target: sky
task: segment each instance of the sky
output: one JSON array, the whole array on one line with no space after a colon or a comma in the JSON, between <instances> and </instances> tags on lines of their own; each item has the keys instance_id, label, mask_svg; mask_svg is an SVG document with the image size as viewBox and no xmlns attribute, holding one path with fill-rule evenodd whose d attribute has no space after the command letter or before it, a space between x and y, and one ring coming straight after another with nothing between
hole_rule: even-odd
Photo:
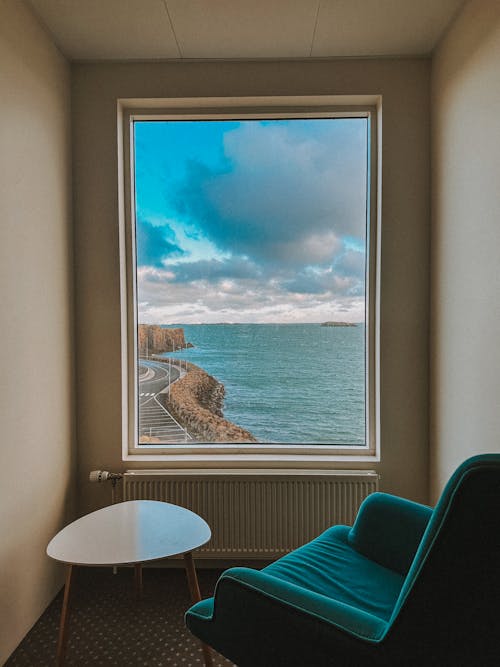
<instances>
[{"instance_id":1,"label":"sky","mask_svg":"<svg viewBox=\"0 0 500 667\"><path fill-rule=\"evenodd\" d=\"M135 165L138 322L154 324L182 324L236 322L275 323L302 323L332 321L364 322L365 315L365 267L367 164L367 118L337 119L213 121L136 121L135 126Z\"/></svg>"}]
</instances>

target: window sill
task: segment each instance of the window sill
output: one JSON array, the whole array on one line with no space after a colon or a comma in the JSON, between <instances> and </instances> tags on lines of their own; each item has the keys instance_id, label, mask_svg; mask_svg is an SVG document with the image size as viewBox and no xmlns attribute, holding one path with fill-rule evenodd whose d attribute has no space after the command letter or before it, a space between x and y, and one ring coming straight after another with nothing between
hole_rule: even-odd
<instances>
[{"instance_id":1,"label":"window sill","mask_svg":"<svg viewBox=\"0 0 500 667\"><path fill-rule=\"evenodd\" d=\"M216 467L229 468L241 470L251 468L256 468L260 470L282 468L300 468L306 470L310 468L329 468L332 464L353 463L375 463L380 461L379 453L367 453L362 455L318 454L307 453L299 454L263 454L252 453L254 454L214 453L208 452L204 454L198 453L146 454L123 454L123 462L147 462L152 464L159 463L168 464L168 468L212 468Z\"/></svg>"}]
</instances>

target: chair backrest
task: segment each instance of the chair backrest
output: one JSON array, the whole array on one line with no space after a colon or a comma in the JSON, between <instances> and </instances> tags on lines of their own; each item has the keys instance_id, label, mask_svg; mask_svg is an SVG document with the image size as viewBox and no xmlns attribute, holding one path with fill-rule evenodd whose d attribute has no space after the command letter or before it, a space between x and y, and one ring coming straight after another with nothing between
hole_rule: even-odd
<instances>
[{"instance_id":1,"label":"chair backrest","mask_svg":"<svg viewBox=\"0 0 500 667\"><path fill-rule=\"evenodd\" d=\"M391 618L386 639L390 643L392 635L395 640L413 644L417 653L421 650L421 659L428 659L429 651L436 656L436 662L454 655L461 656L459 664L491 664L485 659L494 651L498 659L498 637L500 633L500 528L500 454L485 454L468 459L457 470L448 483L434 511L408 574ZM465 654L469 656L471 663L464 659Z\"/></svg>"}]
</instances>

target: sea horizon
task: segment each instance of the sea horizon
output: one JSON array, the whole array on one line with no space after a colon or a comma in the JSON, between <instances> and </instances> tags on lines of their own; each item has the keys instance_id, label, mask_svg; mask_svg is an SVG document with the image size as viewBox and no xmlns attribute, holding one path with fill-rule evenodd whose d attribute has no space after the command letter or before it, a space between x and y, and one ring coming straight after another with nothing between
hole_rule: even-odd
<instances>
[{"instance_id":1,"label":"sea horizon","mask_svg":"<svg viewBox=\"0 0 500 667\"><path fill-rule=\"evenodd\" d=\"M297 322L282 322L278 321L274 322L256 322L234 321L206 322L197 322L187 323L183 322L158 324L151 322L140 322L139 325L158 326L162 328L180 328L187 326L232 325L272 325L270 326L278 325L282 326L287 325L320 325L328 322L345 323L355 325L365 325L365 320L350 322L347 320L319 320L321 321Z\"/></svg>"}]
</instances>

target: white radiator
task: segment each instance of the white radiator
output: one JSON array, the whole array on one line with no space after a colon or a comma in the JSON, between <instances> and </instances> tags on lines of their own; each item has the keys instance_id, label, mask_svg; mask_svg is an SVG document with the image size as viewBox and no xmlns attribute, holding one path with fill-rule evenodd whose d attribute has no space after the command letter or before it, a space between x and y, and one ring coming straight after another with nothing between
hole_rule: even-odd
<instances>
[{"instance_id":1,"label":"white radiator","mask_svg":"<svg viewBox=\"0 0 500 667\"><path fill-rule=\"evenodd\" d=\"M170 502L190 509L204 518L212 529L212 538L209 543L197 551L197 558L260 558L271 559L294 549L320 534L326 528L335 524L352 524L363 499L378 488L378 474L373 471L289 471L256 471L228 470L206 473L181 470L161 471L127 471L124 475L123 500L148 499Z\"/></svg>"}]
</instances>

